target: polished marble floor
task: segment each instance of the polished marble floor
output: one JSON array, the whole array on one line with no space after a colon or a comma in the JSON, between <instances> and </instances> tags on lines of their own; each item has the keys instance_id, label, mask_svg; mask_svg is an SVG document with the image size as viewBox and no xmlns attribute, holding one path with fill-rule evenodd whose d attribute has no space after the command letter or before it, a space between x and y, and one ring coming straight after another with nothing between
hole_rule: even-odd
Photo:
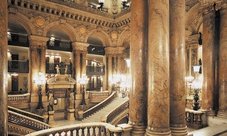
<instances>
[{"instance_id":1,"label":"polished marble floor","mask_svg":"<svg viewBox=\"0 0 227 136\"><path fill-rule=\"evenodd\" d=\"M210 126L197 130L188 128L189 135L192 136L227 136L227 120L226 118L222 118L218 117L214 116L216 117L208 117L208 125Z\"/></svg>"}]
</instances>

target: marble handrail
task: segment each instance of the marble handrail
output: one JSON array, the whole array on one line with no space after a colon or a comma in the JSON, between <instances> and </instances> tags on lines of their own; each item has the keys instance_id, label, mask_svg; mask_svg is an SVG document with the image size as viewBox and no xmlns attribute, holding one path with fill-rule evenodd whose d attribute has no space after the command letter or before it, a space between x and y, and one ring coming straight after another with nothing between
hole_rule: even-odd
<instances>
[{"instance_id":1,"label":"marble handrail","mask_svg":"<svg viewBox=\"0 0 227 136\"><path fill-rule=\"evenodd\" d=\"M115 92L113 92L110 96L103 101L91 108L85 111L84 110L83 117L84 118L85 118L96 112L108 104L114 99L116 95L115 96Z\"/></svg>"},{"instance_id":2,"label":"marble handrail","mask_svg":"<svg viewBox=\"0 0 227 136\"><path fill-rule=\"evenodd\" d=\"M30 117L25 116L12 111L8 111L8 122L15 124L19 124L18 125L33 129L34 130L39 131L37 130L49 129L50 127L49 125L41 121L34 119Z\"/></svg>"},{"instance_id":3,"label":"marble handrail","mask_svg":"<svg viewBox=\"0 0 227 136\"><path fill-rule=\"evenodd\" d=\"M75 124L66 126L62 126L49 129L39 131L28 134L25 136L46 136L65 135L82 136L86 135L89 136L104 136L102 135L109 136L113 136L111 135L117 136L121 136L121 134L123 131L122 127L116 127L112 125L107 123L97 122L93 122L91 123L87 123Z\"/></svg>"}]
</instances>

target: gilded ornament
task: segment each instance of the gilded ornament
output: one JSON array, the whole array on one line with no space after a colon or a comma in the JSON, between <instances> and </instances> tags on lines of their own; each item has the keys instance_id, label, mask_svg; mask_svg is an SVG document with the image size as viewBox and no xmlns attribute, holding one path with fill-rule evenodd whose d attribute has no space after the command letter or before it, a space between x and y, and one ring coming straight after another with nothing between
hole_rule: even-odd
<instances>
[{"instance_id":1,"label":"gilded ornament","mask_svg":"<svg viewBox=\"0 0 227 136\"><path fill-rule=\"evenodd\" d=\"M41 26L43 26L45 22L45 21L42 17L38 16L40 17L36 17L35 20L36 25Z\"/></svg>"},{"instance_id":2,"label":"gilded ornament","mask_svg":"<svg viewBox=\"0 0 227 136\"><path fill-rule=\"evenodd\" d=\"M87 33L86 32L86 27L85 26L81 26L79 30L81 34Z\"/></svg>"},{"instance_id":3,"label":"gilded ornament","mask_svg":"<svg viewBox=\"0 0 227 136\"><path fill-rule=\"evenodd\" d=\"M117 32L112 32L111 35L112 38L115 39L116 39L118 35Z\"/></svg>"}]
</instances>

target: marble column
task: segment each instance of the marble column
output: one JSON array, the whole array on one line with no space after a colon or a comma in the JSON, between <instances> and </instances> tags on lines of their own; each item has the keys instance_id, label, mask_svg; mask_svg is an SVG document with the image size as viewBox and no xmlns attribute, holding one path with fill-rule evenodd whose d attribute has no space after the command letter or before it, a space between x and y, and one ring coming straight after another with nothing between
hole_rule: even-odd
<instances>
[{"instance_id":1,"label":"marble column","mask_svg":"<svg viewBox=\"0 0 227 136\"><path fill-rule=\"evenodd\" d=\"M31 110L35 110L34 109L38 101L38 89L37 85L34 84L34 79L38 77L38 72L42 72L45 77L46 72L45 68L46 68L45 56L46 50L46 45L49 38L45 37L35 36L31 35L30 37L29 35L29 44L30 42L29 49L29 63L30 81L30 88L31 98L31 102L30 104L32 108ZM43 101L47 101L47 98L45 94L45 86L43 86L42 89L42 93Z\"/></svg>"},{"instance_id":2,"label":"marble column","mask_svg":"<svg viewBox=\"0 0 227 136\"><path fill-rule=\"evenodd\" d=\"M0 63L1 67L0 68L0 87L1 85L0 92L0 109L1 107L0 118L1 122L0 127L0 134L3 136L8 136L8 112L7 101L8 83L7 81L8 77L7 72L8 74L8 62L7 57L8 41L7 37L8 23L8 12L7 1L3 0L0 0L0 22L1 25L0 26L1 33L0 40L0 55L1 53L0 60L1 60Z\"/></svg>"},{"instance_id":3,"label":"marble column","mask_svg":"<svg viewBox=\"0 0 227 136\"><path fill-rule=\"evenodd\" d=\"M148 79L148 88L147 117L147 121L146 136L157 135L164 135L166 136L171 135L170 126L170 96L169 92L170 88L169 69L169 1L164 1L150 0L148 5L149 9L148 14L149 15L148 20L148 67L147 73Z\"/></svg>"},{"instance_id":4,"label":"marble column","mask_svg":"<svg viewBox=\"0 0 227 136\"><path fill-rule=\"evenodd\" d=\"M185 0L170 0L170 127L172 136L186 136L187 134L187 128L185 118L185 91L186 93L185 87L186 89L185 82L186 73L185 56Z\"/></svg>"},{"instance_id":5,"label":"marble column","mask_svg":"<svg viewBox=\"0 0 227 136\"><path fill-rule=\"evenodd\" d=\"M219 107L218 116L223 116L227 117L227 82L227 37L227 20L224 18L227 18L227 4L225 3L224 3L222 8L220 11L220 19L221 17L220 24L220 41L219 58Z\"/></svg>"},{"instance_id":6,"label":"marble column","mask_svg":"<svg viewBox=\"0 0 227 136\"><path fill-rule=\"evenodd\" d=\"M129 116L129 122L132 126L132 128L131 132L132 136L144 136L146 128L147 122L147 81L146 77L147 73L146 71L147 57L147 39L148 35L147 31L148 25L147 21L148 5L148 1L144 0L133 0L135 1L132 1L131 9L132 7L131 14L131 35L130 56L131 86L130 95Z\"/></svg>"},{"instance_id":7,"label":"marble column","mask_svg":"<svg viewBox=\"0 0 227 136\"><path fill-rule=\"evenodd\" d=\"M202 93L202 109L207 110L212 110L213 108L214 91L215 75L215 55L216 57L215 50L215 44L216 46L215 39L215 34L216 36L215 29L215 11L212 11L212 7L208 7L204 9L203 18L203 35L202 62L203 60L202 67L203 78Z\"/></svg>"},{"instance_id":8,"label":"marble column","mask_svg":"<svg viewBox=\"0 0 227 136\"><path fill-rule=\"evenodd\" d=\"M84 50L82 53L82 65L81 74L86 74L86 60L87 50Z\"/></svg>"},{"instance_id":9,"label":"marble column","mask_svg":"<svg viewBox=\"0 0 227 136\"><path fill-rule=\"evenodd\" d=\"M85 53L87 53L87 48L89 44L85 43L75 42L72 43L73 50L73 54L74 58L73 59L74 73L75 75L74 76L77 81L76 85L75 86L76 92L77 94L81 94L81 90L80 85L78 82L78 81L81 77L83 71L84 71L86 75L86 54L83 55L83 51Z\"/></svg>"},{"instance_id":10,"label":"marble column","mask_svg":"<svg viewBox=\"0 0 227 136\"><path fill-rule=\"evenodd\" d=\"M108 55L107 60L108 58L108 82L107 80L108 84L108 91L111 95L112 91L112 86L111 82L113 78L112 65L112 57L113 59L112 55Z\"/></svg>"}]
</instances>

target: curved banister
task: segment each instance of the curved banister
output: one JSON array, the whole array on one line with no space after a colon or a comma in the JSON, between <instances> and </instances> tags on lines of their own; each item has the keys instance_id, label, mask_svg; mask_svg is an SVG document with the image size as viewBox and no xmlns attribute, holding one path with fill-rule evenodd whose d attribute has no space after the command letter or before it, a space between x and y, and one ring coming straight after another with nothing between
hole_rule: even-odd
<instances>
[{"instance_id":1,"label":"curved banister","mask_svg":"<svg viewBox=\"0 0 227 136\"><path fill-rule=\"evenodd\" d=\"M115 96L115 92L113 92L110 96L103 101L91 108L85 111L84 110L83 117L84 118L85 118L98 111L104 107L108 104L114 99L116 95Z\"/></svg>"},{"instance_id":2,"label":"curved banister","mask_svg":"<svg viewBox=\"0 0 227 136\"><path fill-rule=\"evenodd\" d=\"M124 112L126 108L127 110L129 107L129 100L126 101L120 105L118 105L120 106L112 110L106 115L102 117L101 116L101 121L104 122L109 123L122 112Z\"/></svg>"}]
</instances>

